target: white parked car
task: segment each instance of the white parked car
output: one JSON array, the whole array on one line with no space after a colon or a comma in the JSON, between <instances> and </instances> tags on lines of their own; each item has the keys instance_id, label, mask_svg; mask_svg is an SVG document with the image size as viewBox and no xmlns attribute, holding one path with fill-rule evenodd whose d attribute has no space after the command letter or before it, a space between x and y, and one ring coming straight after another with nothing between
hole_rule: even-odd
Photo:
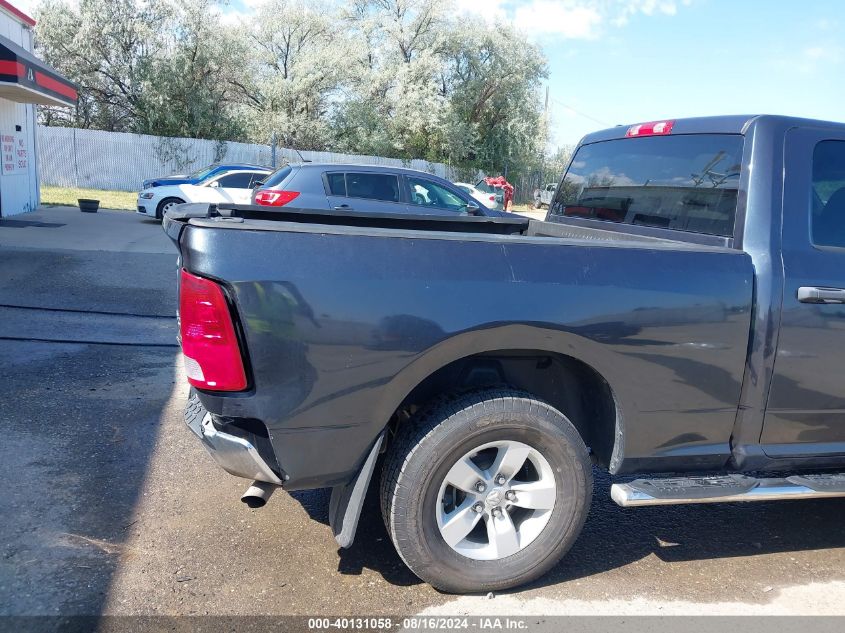
<instances>
[{"instance_id":1,"label":"white parked car","mask_svg":"<svg viewBox=\"0 0 845 633\"><path fill-rule=\"evenodd\" d=\"M487 208L495 210L504 210L502 190L487 185L483 179L480 182L474 185L462 182L454 184L483 204Z\"/></svg>"},{"instance_id":2,"label":"white parked car","mask_svg":"<svg viewBox=\"0 0 845 633\"><path fill-rule=\"evenodd\" d=\"M472 184L460 182L455 182L454 185L470 195L486 207L490 209L500 209L502 205L497 203L495 194L488 193L481 190Z\"/></svg>"},{"instance_id":3,"label":"white parked car","mask_svg":"<svg viewBox=\"0 0 845 633\"><path fill-rule=\"evenodd\" d=\"M218 203L251 204L252 189L270 175L272 169L252 169L236 170L216 174L197 184L178 184L153 187L142 190L138 196L137 213L160 219L173 206L184 203Z\"/></svg>"}]
</instances>

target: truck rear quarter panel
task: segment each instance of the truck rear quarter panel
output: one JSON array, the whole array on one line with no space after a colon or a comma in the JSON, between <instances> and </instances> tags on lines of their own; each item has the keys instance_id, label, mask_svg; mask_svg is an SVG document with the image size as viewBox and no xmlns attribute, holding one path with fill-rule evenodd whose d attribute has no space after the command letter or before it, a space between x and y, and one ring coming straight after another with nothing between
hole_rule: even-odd
<instances>
[{"instance_id":1,"label":"truck rear quarter panel","mask_svg":"<svg viewBox=\"0 0 845 633\"><path fill-rule=\"evenodd\" d=\"M327 226L325 231L249 230L220 230L192 224L182 237L183 264L189 271L223 281L233 299L244 333L253 384L248 393L220 396L201 394L202 403L214 414L261 419L268 427L280 465L290 477L288 488L324 487L347 481L402 400L422 380L450 362L473 354L498 350L537 350L571 356L593 367L609 383L617 402L620 462L615 471L712 468L727 462L747 351L753 290L751 258L738 250L671 243L601 242L395 231L379 235Z\"/></svg>"}]
</instances>

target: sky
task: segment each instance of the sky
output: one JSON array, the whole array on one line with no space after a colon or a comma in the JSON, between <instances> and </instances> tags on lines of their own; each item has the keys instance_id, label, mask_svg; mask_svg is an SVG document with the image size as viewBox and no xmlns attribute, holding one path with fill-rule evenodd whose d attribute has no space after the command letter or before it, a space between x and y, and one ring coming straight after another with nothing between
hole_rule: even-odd
<instances>
[{"instance_id":1,"label":"sky","mask_svg":"<svg viewBox=\"0 0 845 633\"><path fill-rule=\"evenodd\" d=\"M483 28L499 19L513 24L544 51L548 61L549 112L553 146L573 145L586 133L614 125L693 116L769 113L845 121L845 82L841 81L845 59L845 2L836 0L453 0L454 9ZM262 0L230 0L224 12L231 21L250 13ZM11 0L18 7L29 12L38 0Z\"/></svg>"}]
</instances>

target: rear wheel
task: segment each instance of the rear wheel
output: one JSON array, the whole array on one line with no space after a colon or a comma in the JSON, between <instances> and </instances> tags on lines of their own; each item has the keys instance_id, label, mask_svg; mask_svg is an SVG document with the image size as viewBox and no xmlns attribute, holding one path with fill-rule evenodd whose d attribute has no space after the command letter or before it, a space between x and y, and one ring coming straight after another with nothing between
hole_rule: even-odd
<instances>
[{"instance_id":1,"label":"rear wheel","mask_svg":"<svg viewBox=\"0 0 845 633\"><path fill-rule=\"evenodd\" d=\"M179 198L175 197L170 197L162 200L157 207L156 214L156 219L162 219L165 213L169 210L175 206L179 204L184 204L185 201Z\"/></svg>"},{"instance_id":2,"label":"rear wheel","mask_svg":"<svg viewBox=\"0 0 845 633\"><path fill-rule=\"evenodd\" d=\"M592 489L591 469L587 451L577 431L559 411L523 392L512 390L487 390L441 401L419 414L414 423L401 428L384 466L381 489L382 507L388 531L400 556L415 574L438 589L455 593L505 589L529 582L549 570L571 547L581 530L588 511Z\"/></svg>"}]
</instances>

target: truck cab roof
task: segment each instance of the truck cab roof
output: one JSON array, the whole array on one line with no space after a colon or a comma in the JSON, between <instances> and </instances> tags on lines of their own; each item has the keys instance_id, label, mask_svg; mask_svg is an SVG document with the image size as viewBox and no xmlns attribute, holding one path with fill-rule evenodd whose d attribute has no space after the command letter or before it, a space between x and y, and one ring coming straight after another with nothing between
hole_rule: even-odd
<instances>
[{"instance_id":1,"label":"truck cab roof","mask_svg":"<svg viewBox=\"0 0 845 633\"><path fill-rule=\"evenodd\" d=\"M746 114L702 117L654 119L657 121L672 121L671 134L705 134L710 133L733 134L744 134L752 125L765 122L773 124L821 127L840 127L845 128L845 123L840 123L780 115L762 114ZM645 125L645 122L635 122L597 131L585 136L579 144L585 144L614 139L625 138L632 127L638 125Z\"/></svg>"}]
</instances>

